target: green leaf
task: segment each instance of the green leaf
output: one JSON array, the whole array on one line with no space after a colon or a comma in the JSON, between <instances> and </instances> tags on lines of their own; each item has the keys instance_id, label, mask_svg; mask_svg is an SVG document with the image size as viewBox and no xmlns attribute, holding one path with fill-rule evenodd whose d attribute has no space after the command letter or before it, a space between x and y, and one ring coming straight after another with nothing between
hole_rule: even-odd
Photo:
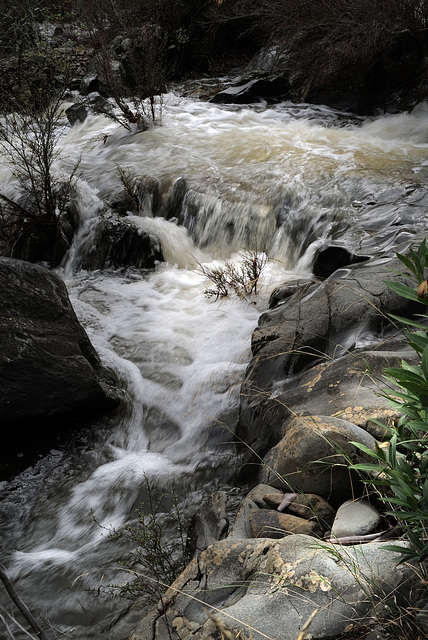
<instances>
[{"instance_id":1,"label":"green leaf","mask_svg":"<svg viewBox=\"0 0 428 640\"><path fill-rule=\"evenodd\" d=\"M401 557L398 564L400 564L415 557L415 552L410 548L403 547L396 545L388 545L383 546L384 549L391 551L400 555Z\"/></svg>"},{"instance_id":2,"label":"green leaf","mask_svg":"<svg viewBox=\"0 0 428 640\"><path fill-rule=\"evenodd\" d=\"M423 487L423 496L422 494L424 504L427 505L428 505L428 480L427 478L424 482ZM428 517L428 514L427 515Z\"/></svg>"},{"instance_id":3,"label":"green leaf","mask_svg":"<svg viewBox=\"0 0 428 640\"><path fill-rule=\"evenodd\" d=\"M389 446L388 447L386 451L386 459L389 465L393 467L396 463L396 452L397 436L395 433L390 440Z\"/></svg>"},{"instance_id":4,"label":"green leaf","mask_svg":"<svg viewBox=\"0 0 428 640\"><path fill-rule=\"evenodd\" d=\"M383 468L381 465L377 465L373 463L358 463L350 465L350 469L358 470L368 472L374 472L379 474L383 472Z\"/></svg>"},{"instance_id":5,"label":"green leaf","mask_svg":"<svg viewBox=\"0 0 428 640\"><path fill-rule=\"evenodd\" d=\"M379 451L374 451L376 450L371 449L365 445L358 442L352 441L354 442L350 442L359 449L367 454L371 457L375 458L381 461L382 462L384 461L383 452Z\"/></svg>"},{"instance_id":6,"label":"green leaf","mask_svg":"<svg viewBox=\"0 0 428 640\"><path fill-rule=\"evenodd\" d=\"M414 321L408 318L403 317L394 315L395 314L388 314L391 318L403 324L404 324L418 328L426 331L428 329L427 325Z\"/></svg>"},{"instance_id":7,"label":"green leaf","mask_svg":"<svg viewBox=\"0 0 428 640\"><path fill-rule=\"evenodd\" d=\"M397 252L396 255L399 259L408 269L410 271L417 277L418 277L418 271L414 264L412 260L406 256Z\"/></svg>"},{"instance_id":8,"label":"green leaf","mask_svg":"<svg viewBox=\"0 0 428 640\"><path fill-rule=\"evenodd\" d=\"M428 337L426 333L416 332L406 334L409 344L413 349L419 351L421 354L428 343Z\"/></svg>"},{"instance_id":9,"label":"green leaf","mask_svg":"<svg viewBox=\"0 0 428 640\"><path fill-rule=\"evenodd\" d=\"M421 366L425 379L428 384L428 344L424 349L421 360Z\"/></svg>"},{"instance_id":10,"label":"green leaf","mask_svg":"<svg viewBox=\"0 0 428 640\"><path fill-rule=\"evenodd\" d=\"M418 262L415 262L415 266L419 268L421 271L423 277L423 271L425 267L426 263L427 248L426 244L426 240L424 239L421 243L418 249L417 255L418 259Z\"/></svg>"},{"instance_id":11,"label":"green leaf","mask_svg":"<svg viewBox=\"0 0 428 640\"><path fill-rule=\"evenodd\" d=\"M421 377L421 373L419 368L411 367L404 361L401 362L401 367L388 367L384 369L383 373L385 375L399 379L413 379L416 375L416 379Z\"/></svg>"},{"instance_id":12,"label":"green leaf","mask_svg":"<svg viewBox=\"0 0 428 640\"><path fill-rule=\"evenodd\" d=\"M402 297L419 302L423 302L418 297L415 289L413 289L408 286L398 282L389 281L385 281L391 290L396 293Z\"/></svg>"}]
</instances>

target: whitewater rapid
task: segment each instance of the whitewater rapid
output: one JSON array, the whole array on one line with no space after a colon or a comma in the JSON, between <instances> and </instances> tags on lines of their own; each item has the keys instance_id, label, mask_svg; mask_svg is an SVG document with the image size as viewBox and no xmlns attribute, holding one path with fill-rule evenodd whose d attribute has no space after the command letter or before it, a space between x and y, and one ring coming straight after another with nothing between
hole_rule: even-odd
<instances>
[{"instance_id":1,"label":"whitewater rapid","mask_svg":"<svg viewBox=\"0 0 428 640\"><path fill-rule=\"evenodd\" d=\"M68 173L80 161L74 201L81 222L74 244L58 272L65 280L73 306L104 364L114 369L127 397L120 411L98 424L81 439L58 447L2 488L6 507L5 564L26 604L76 639L119 637L114 623L125 604L112 598L94 598L90 593L108 579L114 582L122 552L104 533L131 520L144 496L147 479L168 492L173 487L190 515L213 490L232 487L239 463L233 443L233 431L238 419L240 386L250 355L251 334L275 287L289 279L309 276L314 251L325 243L338 242L357 252L388 250L411 238L411 230L427 228L426 183L428 175L428 107L423 103L413 113L362 119L321 107L285 103L273 106L224 107L167 94L164 100L162 124L143 132L129 131L97 114L70 128L65 122L56 169ZM177 216L167 221L152 210L153 199L148 198L139 216L132 212L124 220L159 238L165 260L151 272L128 270L86 272L78 269L80 252L90 250L96 239L96 220L107 212L122 186L119 169L155 179L164 204L180 180L184 190ZM265 251L269 261L262 275L260 295L251 299L206 297L209 286L200 266L221 267L225 260L237 265L245 248ZM10 180L10 172L0 167L0 180Z\"/></svg>"}]
</instances>

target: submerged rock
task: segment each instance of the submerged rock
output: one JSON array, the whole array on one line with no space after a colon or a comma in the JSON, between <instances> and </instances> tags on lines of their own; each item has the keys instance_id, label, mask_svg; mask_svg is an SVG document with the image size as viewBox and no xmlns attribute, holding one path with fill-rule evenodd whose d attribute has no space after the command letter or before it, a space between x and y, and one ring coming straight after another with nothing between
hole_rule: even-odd
<instances>
[{"instance_id":1,"label":"submerged rock","mask_svg":"<svg viewBox=\"0 0 428 640\"><path fill-rule=\"evenodd\" d=\"M158 239L122 219L114 219L100 218L97 224L95 236L88 239L89 246L82 248L79 267L84 269L91 270L107 268L134 267L138 269L150 269L154 267L156 262L163 259Z\"/></svg>"},{"instance_id":2,"label":"submerged rock","mask_svg":"<svg viewBox=\"0 0 428 640\"><path fill-rule=\"evenodd\" d=\"M228 104L248 104L259 101L262 99L270 100L279 99L284 99L289 96L289 81L285 78L281 76L265 76L267 77L246 79L241 80L221 91L211 98L210 102Z\"/></svg>"},{"instance_id":3,"label":"submerged rock","mask_svg":"<svg viewBox=\"0 0 428 640\"><path fill-rule=\"evenodd\" d=\"M2 349L0 355L0 420L6 436L20 438L25 434L34 434L40 429L89 414L98 414L112 410L119 402L113 374L102 366L99 358L86 333L78 320L70 303L65 285L59 277L40 266L12 259L0 258L0 329L2 337Z\"/></svg>"}]
</instances>

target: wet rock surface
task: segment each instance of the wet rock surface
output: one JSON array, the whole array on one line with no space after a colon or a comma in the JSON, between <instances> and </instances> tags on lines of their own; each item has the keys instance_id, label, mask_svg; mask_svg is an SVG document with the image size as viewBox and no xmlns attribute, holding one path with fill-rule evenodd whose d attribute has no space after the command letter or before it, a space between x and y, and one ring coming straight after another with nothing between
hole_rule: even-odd
<instances>
[{"instance_id":1,"label":"wet rock surface","mask_svg":"<svg viewBox=\"0 0 428 640\"><path fill-rule=\"evenodd\" d=\"M405 341L391 323L387 314L407 316L417 313L419 304L403 299L389 290L385 282L391 270L400 272L399 259L378 259L351 266L343 272L337 272L315 287L300 289L294 294L260 317L258 328L253 333L252 348L253 354L242 389L240 422L237 435L245 444L242 454L250 460L252 450L263 456L284 434L284 425L296 411L305 410L321 413L318 401L326 408L325 415L339 415L349 407L362 407L375 410L388 408L386 402L378 399L373 392L378 384L375 376L390 362L396 362L401 350L408 350ZM394 346L389 351L388 338ZM372 376L371 363L375 369Z\"/></svg>"},{"instance_id":2,"label":"wet rock surface","mask_svg":"<svg viewBox=\"0 0 428 640\"><path fill-rule=\"evenodd\" d=\"M232 85L214 95L210 101L214 103L231 104L249 104L263 100L276 100L288 98L290 85L288 80L282 76L270 76L266 74L262 77L246 78L235 81Z\"/></svg>"},{"instance_id":3,"label":"wet rock surface","mask_svg":"<svg viewBox=\"0 0 428 640\"><path fill-rule=\"evenodd\" d=\"M12 259L0 258L0 288L2 300L0 307L0 323L2 338L2 351L0 357L0 414L1 422L10 439L28 434L35 435L37 431L55 423L59 423L88 414L97 414L112 410L120 401L115 389L115 379L112 373L103 367L85 331L79 323L69 300L65 285L57 276L40 266Z\"/></svg>"},{"instance_id":4,"label":"wet rock surface","mask_svg":"<svg viewBox=\"0 0 428 640\"><path fill-rule=\"evenodd\" d=\"M82 251L82 258L79 267L84 269L91 270L107 268L134 267L140 269L153 269L157 260L162 260L162 255L158 239L151 235L122 220L114 218L100 218L97 222L97 227L95 238L89 237L88 242L88 250Z\"/></svg>"},{"instance_id":5,"label":"wet rock surface","mask_svg":"<svg viewBox=\"0 0 428 640\"><path fill-rule=\"evenodd\" d=\"M357 442L372 450L386 437L386 426L394 423L398 415L378 393L383 368L412 358L404 338L388 319L388 312L407 317L419 311L418 303L408 303L391 292L384 281L389 277L385 268L400 271L398 261L378 259L348 265L346 272L335 272L324 281L312 279L276 291L271 310L262 315L253 337L253 353L241 396L239 435L244 462L241 478L256 485L244 498L226 539L213 541L205 551L201 551L165 595L166 613L150 612L131 639L140 640L150 636L162 640L170 633L181 639L211 640L227 629L244 637L294 640L315 609L319 609L310 624L310 638L340 638L357 624L377 634L382 614L375 603L411 598L412 607L419 602L412 591L414 582L421 589L412 566L396 566L397 556L386 550L383 537L395 537L394 544L401 545L399 530L382 513L382 504L367 496L360 477L348 469L349 463L368 462L369 456L353 444ZM220 516L212 531L217 531L223 520Z\"/></svg>"}]
</instances>

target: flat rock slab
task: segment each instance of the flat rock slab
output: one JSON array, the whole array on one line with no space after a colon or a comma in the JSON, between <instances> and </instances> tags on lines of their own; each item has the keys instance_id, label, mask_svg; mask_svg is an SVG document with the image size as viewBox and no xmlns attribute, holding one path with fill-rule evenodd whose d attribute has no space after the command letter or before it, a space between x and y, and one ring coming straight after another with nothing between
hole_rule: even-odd
<instances>
[{"instance_id":1,"label":"flat rock slab","mask_svg":"<svg viewBox=\"0 0 428 640\"><path fill-rule=\"evenodd\" d=\"M311 522L291 514L285 514L272 510L261 509L257 510L253 510L250 515L250 524L254 538L260 538L264 537L269 538L280 539L287 535L299 533L309 535L320 532L316 522Z\"/></svg>"},{"instance_id":2,"label":"flat rock slab","mask_svg":"<svg viewBox=\"0 0 428 640\"><path fill-rule=\"evenodd\" d=\"M379 594L384 598L381 604L388 605L389 600L413 573L410 567L396 567L396 556L384 549L384 543L373 543L345 548L317 541L307 535L292 535L280 540L266 539L232 540L228 539L214 543L188 566L186 570L168 590L162 600L166 612L152 611L143 621L130 640L169 640L172 629L180 640L211 640L220 636L218 625L223 625L235 635L246 638L280 640L296 640L299 631L314 611L318 609L310 628L312 640L338 636L353 619L368 619ZM374 598L367 597L370 591Z\"/></svg>"}]
</instances>

